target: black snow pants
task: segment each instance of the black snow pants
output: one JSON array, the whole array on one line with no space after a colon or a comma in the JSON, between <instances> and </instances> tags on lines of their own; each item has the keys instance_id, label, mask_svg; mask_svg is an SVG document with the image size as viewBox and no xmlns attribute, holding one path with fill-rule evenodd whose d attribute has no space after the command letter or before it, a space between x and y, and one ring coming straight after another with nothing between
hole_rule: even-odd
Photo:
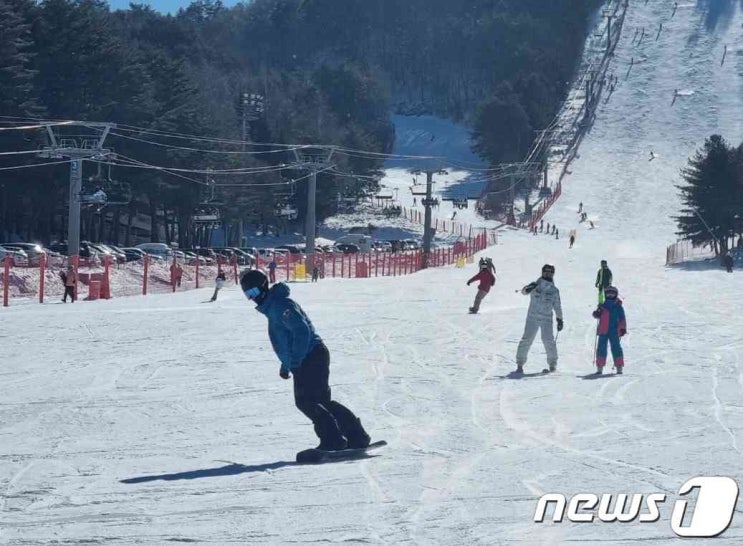
<instances>
[{"instance_id":1,"label":"black snow pants","mask_svg":"<svg viewBox=\"0 0 743 546\"><path fill-rule=\"evenodd\" d=\"M295 403L298 409L308 417L313 423L315 432L320 439L322 449L338 449L344 447L343 437L347 438L349 447L360 447L368 444L369 438L353 412L341 404L331 399L331 390L329 386L329 370L330 356L327 347L321 342L303 361L299 370L293 373Z\"/></svg>"},{"instance_id":2,"label":"black snow pants","mask_svg":"<svg viewBox=\"0 0 743 546\"><path fill-rule=\"evenodd\" d=\"M63 302L66 302L67 296L69 295L71 302L75 302L74 291L74 287L72 286L65 286L65 291L63 297Z\"/></svg>"}]
</instances>

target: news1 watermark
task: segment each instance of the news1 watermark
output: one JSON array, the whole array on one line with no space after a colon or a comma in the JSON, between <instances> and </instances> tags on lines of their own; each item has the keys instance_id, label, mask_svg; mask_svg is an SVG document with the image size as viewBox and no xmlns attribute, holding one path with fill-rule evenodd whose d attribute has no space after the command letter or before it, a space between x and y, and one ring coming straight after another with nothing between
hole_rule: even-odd
<instances>
[{"instance_id":1,"label":"news1 watermark","mask_svg":"<svg viewBox=\"0 0 743 546\"><path fill-rule=\"evenodd\" d=\"M552 522L561 523L567 517L567 521L590 523L594 522L645 523L656 522L670 510L670 526L674 533L680 537L708 538L718 536L725 532L731 525L739 493L738 483L733 478L718 476L698 476L688 480L681 487L671 509L667 504L668 497L667 493L635 494L607 494L579 493L568 499L563 494L545 494L538 500L534 521L542 524L547 517L548 508L553 508ZM696 490L697 494L694 506L690 509L690 494Z\"/></svg>"}]
</instances>

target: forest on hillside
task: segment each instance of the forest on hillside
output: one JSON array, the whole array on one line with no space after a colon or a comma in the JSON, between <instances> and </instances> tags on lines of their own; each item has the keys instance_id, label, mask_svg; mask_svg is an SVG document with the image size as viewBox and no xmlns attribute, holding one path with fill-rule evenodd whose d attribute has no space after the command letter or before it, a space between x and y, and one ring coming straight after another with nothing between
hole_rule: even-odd
<instances>
[{"instance_id":1,"label":"forest on hillside","mask_svg":"<svg viewBox=\"0 0 743 546\"><path fill-rule=\"evenodd\" d=\"M334 168L318 176L318 220L334 212L338 196L353 197L375 190L384 152L390 152L394 137L390 114L437 114L473 127L473 149L492 164L523 159L538 129L545 127L556 113L568 89L584 40L589 19L602 2L596 0L257 0L230 8L211 0L195 2L175 15L164 15L137 3L116 12L99 0L0 0L0 128L11 129L32 119L110 122L118 124L104 144L118 155L109 176L131 187L130 203L83 211L83 238L133 245L132 217L147 214L156 224L148 237L191 246L199 235L192 217L201 204L215 198L236 242L238 222L279 225L276 204L292 200L303 220L304 184L287 184L306 174L283 167L294 161L290 148L270 144L334 144L347 150L333 157ZM14 168L44 162L33 154L0 156L0 212L0 235L47 242L65 238L69 166L64 164L22 169ZM0 130L0 152L40 149L48 143L40 130ZM84 181L108 178L110 166L85 161ZM245 94L260 98L261 108L246 115ZM141 168L147 164L172 170ZM204 184L213 180L216 191Z\"/></svg>"}]
</instances>

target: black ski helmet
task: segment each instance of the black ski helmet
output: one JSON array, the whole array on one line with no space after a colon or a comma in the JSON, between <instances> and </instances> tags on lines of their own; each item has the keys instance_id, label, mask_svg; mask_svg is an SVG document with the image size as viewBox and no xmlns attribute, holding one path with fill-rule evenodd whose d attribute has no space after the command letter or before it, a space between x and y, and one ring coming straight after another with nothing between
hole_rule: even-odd
<instances>
[{"instance_id":1,"label":"black ski helmet","mask_svg":"<svg viewBox=\"0 0 743 546\"><path fill-rule=\"evenodd\" d=\"M617 288L613 286L609 286L604 289L604 294L606 299L614 299L618 297L618 290Z\"/></svg>"},{"instance_id":2,"label":"black ski helmet","mask_svg":"<svg viewBox=\"0 0 743 546\"><path fill-rule=\"evenodd\" d=\"M251 299L260 303L267 293L269 288L269 282L267 276L262 271L255 269L244 272L241 276L240 282L242 291ZM254 288L258 288L260 291L259 295L251 296L247 292Z\"/></svg>"},{"instance_id":3,"label":"black ski helmet","mask_svg":"<svg viewBox=\"0 0 743 546\"><path fill-rule=\"evenodd\" d=\"M552 275L556 274L555 273L555 269L554 265L549 264L545 264L542 268L542 274L548 273Z\"/></svg>"},{"instance_id":4,"label":"black ski helmet","mask_svg":"<svg viewBox=\"0 0 743 546\"><path fill-rule=\"evenodd\" d=\"M600 265L603 266L607 266L607 261L605 260L601 260Z\"/></svg>"}]
</instances>

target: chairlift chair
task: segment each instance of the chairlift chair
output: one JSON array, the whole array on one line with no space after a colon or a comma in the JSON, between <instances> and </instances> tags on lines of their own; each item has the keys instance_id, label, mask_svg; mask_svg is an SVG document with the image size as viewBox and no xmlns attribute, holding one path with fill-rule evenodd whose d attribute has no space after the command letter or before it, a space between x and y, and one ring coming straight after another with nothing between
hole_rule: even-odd
<instances>
[{"instance_id":1,"label":"chairlift chair","mask_svg":"<svg viewBox=\"0 0 743 546\"><path fill-rule=\"evenodd\" d=\"M95 205L100 207L126 205L131 202L132 195L131 185L127 182L114 181L111 177L111 166L109 163L107 177L103 177L100 164L98 165L98 173L88 178L88 183L82 190L80 194L80 203L86 205Z\"/></svg>"}]
</instances>

